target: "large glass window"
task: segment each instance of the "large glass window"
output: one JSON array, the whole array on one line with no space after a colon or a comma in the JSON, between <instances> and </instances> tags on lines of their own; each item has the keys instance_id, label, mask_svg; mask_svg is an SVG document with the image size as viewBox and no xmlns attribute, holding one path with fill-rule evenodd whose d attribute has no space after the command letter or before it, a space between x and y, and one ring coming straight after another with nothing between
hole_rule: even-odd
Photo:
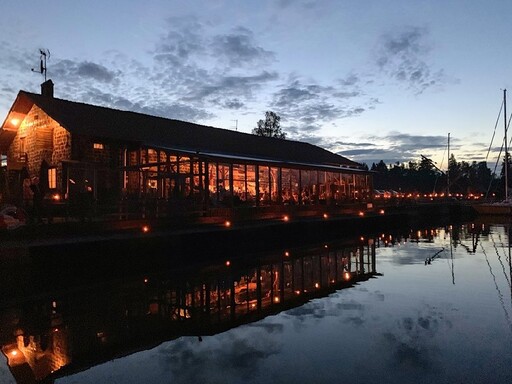
<instances>
[{"instance_id":1,"label":"large glass window","mask_svg":"<svg viewBox=\"0 0 512 384\"><path fill-rule=\"evenodd\" d=\"M208 168L208 172L209 186L208 186L210 193L215 194L217 194L217 164L215 163L209 163Z\"/></svg>"},{"instance_id":2,"label":"large glass window","mask_svg":"<svg viewBox=\"0 0 512 384\"><path fill-rule=\"evenodd\" d=\"M310 177L309 180L309 186L308 186L310 194L310 202L313 204L318 204L319 193L318 190L318 171L314 170L313 170L309 172Z\"/></svg>"},{"instance_id":3,"label":"large glass window","mask_svg":"<svg viewBox=\"0 0 512 384\"><path fill-rule=\"evenodd\" d=\"M192 161L193 179L193 183L192 194L196 200L200 200L202 191L204 190L203 186L204 176L204 171L203 167L204 163L196 158Z\"/></svg>"},{"instance_id":4,"label":"large glass window","mask_svg":"<svg viewBox=\"0 0 512 384\"><path fill-rule=\"evenodd\" d=\"M299 202L299 196L301 192L300 187L299 169L290 169L290 180L291 196L293 200L292 203L294 204L298 204Z\"/></svg>"},{"instance_id":5,"label":"large glass window","mask_svg":"<svg viewBox=\"0 0 512 384\"><path fill-rule=\"evenodd\" d=\"M292 193L291 178L291 170L288 168L282 168L281 173L281 195L283 203L291 205L294 204Z\"/></svg>"},{"instance_id":6,"label":"large glass window","mask_svg":"<svg viewBox=\"0 0 512 384\"><path fill-rule=\"evenodd\" d=\"M281 201L282 201L280 197L279 191L280 179L279 172L279 168L275 167L271 167L270 170L270 181L269 179L270 186L270 190L269 190L271 198L271 202L273 203L277 203Z\"/></svg>"},{"instance_id":7,"label":"large glass window","mask_svg":"<svg viewBox=\"0 0 512 384\"><path fill-rule=\"evenodd\" d=\"M265 205L270 203L270 186L269 167L265 166L259 166L259 194L260 204Z\"/></svg>"},{"instance_id":8,"label":"large glass window","mask_svg":"<svg viewBox=\"0 0 512 384\"><path fill-rule=\"evenodd\" d=\"M245 200L251 202L255 202L256 194L256 166L252 165L246 165L246 195Z\"/></svg>"},{"instance_id":9,"label":"large glass window","mask_svg":"<svg viewBox=\"0 0 512 384\"><path fill-rule=\"evenodd\" d=\"M218 200L222 202L227 200L231 194L230 185L230 166L227 164L218 164L217 181Z\"/></svg>"},{"instance_id":10,"label":"large glass window","mask_svg":"<svg viewBox=\"0 0 512 384\"><path fill-rule=\"evenodd\" d=\"M326 172L322 171L318 171L318 183L319 189L318 193L319 197L319 203L324 204L326 203L327 199L327 192L326 181L327 177L326 176Z\"/></svg>"},{"instance_id":11,"label":"large glass window","mask_svg":"<svg viewBox=\"0 0 512 384\"><path fill-rule=\"evenodd\" d=\"M332 203L335 199L336 192L337 188L336 183L333 172L326 172L326 188L327 200L331 202Z\"/></svg>"},{"instance_id":12,"label":"large glass window","mask_svg":"<svg viewBox=\"0 0 512 384\"><path fill-rule=\"evenodd\" d=\"M181 157L180 155L179 162L179 173L182 174L190 174L190 158L188 157Z\"/></svg>"},{"instance_id":13,"label":"large glass window","mask_svg":"<svg viewBox=\"0 0 512 384\"><path fill-rule=\"evenodd\" d=\"M368 197L369 195L369 189L366 175L354 175L355 181L355 198L358 199L364 199Z\"/></svg>"},{"instance_id":14,"label":"large glass window","mask_svg":"<svg viewBox=\"0 0 512 384\"><path fill-rule=\"evenodd\" d=\"M154 163L158 162L158 153L156 150L152 149L148 149L148 162L150 163Z\"/></svg>"},{"instance_id":15,"label":"large glass window","mask_svg":"<svg viewBox=\"0 0 512 384\"><path fill-rule=\"evenodd\" d=\"M300 196L300 200L302 204L306 205L311 203L311 190L310 186L311 182L310 177L311 179L311 171L309 170L301 170L300 173L301 187Z\"/></svg>"},{"instance_id":16,"label":"large glass window","mask_svg":"<svg viewBox=\"0 0 512 384\"><path fill-rule=\"evenodd\" d=\"M237 199L242 201L246 201L246 172L245 165L241 164L233 164L233 196Z\"/></svg>"},{"instance_id":17,"label":"large glass window","mask_svg":"<svg viewBox=\"0 0 512 384\"><path fill-rule=\"evenodd\" d=\"M342 178L344 187L345 194L347 199L353 199L354 197L353 193L354 191L353 175L351 174L342 174Z\"/></svg>"}]
</instances>

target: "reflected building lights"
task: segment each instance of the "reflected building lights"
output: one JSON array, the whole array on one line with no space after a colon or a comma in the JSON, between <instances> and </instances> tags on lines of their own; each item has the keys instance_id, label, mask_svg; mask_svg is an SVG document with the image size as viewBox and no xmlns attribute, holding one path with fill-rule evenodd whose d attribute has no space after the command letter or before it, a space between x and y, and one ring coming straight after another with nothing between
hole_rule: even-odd
<instances>
[{"instance_id":1,"label":"reflected building lights","mask_svg":"<svg viewBox=\"0 0 512 384\"><path fill-rule=\"evenodd\" d=\"M367 246L362 247L356 240L350 245L332 243L328 245L321 243L314 248L280 251L266 257L264 263L248 258L251 266L240 267L248 263L234 263L225 259L224 266L221 261L182 276L179 268L179 279L165 277L168 272L134 278L132 282L119 281L120 287L100 288L91 287L91 292L84 293L84 297L75 296L48 300L48 328L41 330L39 334L33 334L32 327L16 330L16 335L10 347L4 346L3 351L8 358L10 367L23 363L28 364L39 380L51 374L58 375L59 369L73 362L73 366L82 369L82 364L101 363L97 360L113 358L108 353L123 354L122 348L132 351L145 346L130 344L147 338L151 345L163 339L152 339L158 337L168 337L169 332L179 335L182 330L190 331L196 329L198 334L205 334L203 327L217 327L224 328L238 325L249 314L261 318L285 308L301 305L309 300L327 295L348 286L347 281L364 281L375 275L375 266L375 254L376 242L368 240ZM90 295L98 298L91 306ZM61 314L63 310L78 312ZM19 324L26 322L20 315ZM74 360L73 356L79 356L78 361Z\"/></svg>"}]
</instances>

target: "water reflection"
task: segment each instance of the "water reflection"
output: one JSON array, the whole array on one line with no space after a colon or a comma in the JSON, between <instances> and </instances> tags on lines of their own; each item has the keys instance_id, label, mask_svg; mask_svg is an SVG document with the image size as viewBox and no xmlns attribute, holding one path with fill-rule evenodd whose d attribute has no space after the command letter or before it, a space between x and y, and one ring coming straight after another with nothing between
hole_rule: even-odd
<instances>
[{"instance_id":1,"label":"water reflection","mask_svg":"<svg viewBox=\"0 0 512 384\"><path fill-rule=\"evenodd\" d=\"M191 269L179 269L155 273L149 273L131 278L121 277L84 286L79 279L68 278L64 283L44 285L41 281L50 282L52 278L36 279L37 271L31 271L31 277L39 282L32 287L20 284L20 291L12 292L15 301L5 300L0 308L0 337L3 352L13 375L18 382L31 382L63 376L139 350L146 349L183 335L195 335L200 342L203 336L215 334L242 324L252 322L283 310L300 306L309 300L326 295L377 275L375 251L376 241L370 239L350 244L344 243L331 243L305 248L292 249L224 261ZM60 279L65 279L65 271L53 271ZM245 365L244 360L237 359L238 364ZM266 348L266 353L272 353L272 348ZM49 269L38 273L50 274ZM248 350L241 344L239 350ZM280 329L267 329L272 333Z\"/></svg>"},{"instance_id":2,"label":"water reflection","mask_svg":"<svg viewBox=\"0 0 512 384\"><path fill-rule=\"evenodd\" d=\"M113 278L83 285L83 279L67 278L65 271L40 270L22 271L34 284L9 288L12 300L4 299L0 308L0 337L13 374L20 383L44 377L65 382L173 383L266 382L339 382L342 376L355 383L376 382L511 382L512 304L510 243L511 227L476 223L361 236L353 241L336 242L303 248L282 249L264 254L229 255L214 263L192 267L181 266L156 273L148 269L138 275L117 275ZM63 281L52 283L56 275Z\"/></svg>"}]
</instances>

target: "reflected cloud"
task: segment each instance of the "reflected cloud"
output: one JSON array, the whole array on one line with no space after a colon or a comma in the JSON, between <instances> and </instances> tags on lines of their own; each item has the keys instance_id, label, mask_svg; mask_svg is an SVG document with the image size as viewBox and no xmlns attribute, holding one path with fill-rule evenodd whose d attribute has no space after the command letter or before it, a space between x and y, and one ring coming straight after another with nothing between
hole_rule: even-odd
<instances>
[{"instance_id":1,"label":"reflected cloud","mask_svg":"<svg viewBox=\"0 0 512 384\"><path fill-rule=\"evenodd\" d=\"M439 372L442 359L442 351L438 344L437 335L442 328L451 328L450 322L445 319L446 315L426 305L422 312L418 313L416 317L403 317L395 322L396 327L383 333L382 338L383 347L392 352L390 356L390 364L394 369L419 370L429 374Z\"/></svg>"},{"instance_id":2,"label":"reflected cloud","mask_svg":"<svg viewBox=\"0 0 512 384\"><path fill-rule=\"evenodd\" d=\"M203 337L203 342L198 342L196 338L184 338L165 344L158 348L158 354L159 364L165 373L170 367L173 383L189 383L193 382L210 383L219 383L235 379L249 379L255 375L263 364L259 362L281 352L282 342L276 336L283 331L283 324L260 324L256 326L245 326L238 329L234 332L226 333L212 337Z\"/></svg>"}]
</instances>

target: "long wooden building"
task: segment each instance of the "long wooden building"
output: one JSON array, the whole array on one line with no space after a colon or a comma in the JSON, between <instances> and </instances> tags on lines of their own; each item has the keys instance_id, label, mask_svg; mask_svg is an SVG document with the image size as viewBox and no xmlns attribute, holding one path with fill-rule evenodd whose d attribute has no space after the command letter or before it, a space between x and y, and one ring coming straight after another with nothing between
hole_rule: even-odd
<instances>
[{"instance_id":1,"label":"long wooden building","mask_svg":"<svg viewBox=\"0 0 512 384\"><path fill-rule=\"evenodd\" d=\"M240 205L255 206L292 204L301 205L332 204L369 199L372 189L372 175L355 162L309 143L260 136L186 122L54 98L52 80L41 84L41 94L20 91L0 128L0 152L3 162L2 200L16 202L23 194L23 181L38 176L47 196L59 196L64 201L72 202L85 192L92 194L99 205L110 206L124 200L180 202L201 209L224 206L229 207Z\"/></svg>"}]
</instances>

